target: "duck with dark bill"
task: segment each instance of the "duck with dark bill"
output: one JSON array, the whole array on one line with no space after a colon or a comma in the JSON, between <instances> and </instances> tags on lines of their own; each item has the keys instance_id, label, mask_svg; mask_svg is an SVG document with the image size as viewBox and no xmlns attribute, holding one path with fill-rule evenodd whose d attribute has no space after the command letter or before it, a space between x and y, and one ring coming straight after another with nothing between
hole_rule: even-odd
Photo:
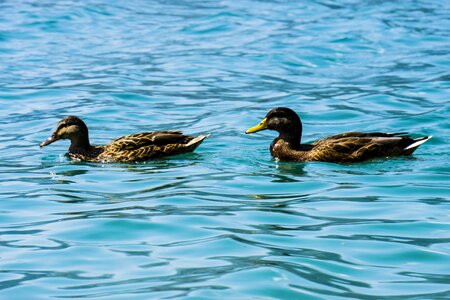
<instances>
[{"instance_id":1,"label":"duck with dark bill","mask_svg":"<svg viewBox=\"0 0 450 300\"><path fill-rule=\"evenodd\" d=\"M96 146L90 144L87 125L79 118L75 116L69 116L60 121L51 137L40 144L41 148L61 139L67 139L72 141L67 154L71 158L79 161L102 162L136 162L168 156L180 154L194 151L208 135L202 135L195 137L184 135L178 130L171 130L152 132L147 132L128 135L119 138L106 145Z\"/></svg>"}]
</instances>

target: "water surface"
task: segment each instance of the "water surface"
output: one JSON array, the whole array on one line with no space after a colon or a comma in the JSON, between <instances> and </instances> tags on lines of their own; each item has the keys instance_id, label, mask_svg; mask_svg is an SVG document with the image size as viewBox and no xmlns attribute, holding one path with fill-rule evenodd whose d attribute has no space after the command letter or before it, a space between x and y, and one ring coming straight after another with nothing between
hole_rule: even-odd
<instances>
[{"instance_id":1,"label":"water surface","mask_svg":"<svg viewBox=\"0 0 450 300\"><path fill-rule=\"evenodd\" d=\"M6 1L0 1L0 294L2 299L169 299L450 299L449 151L450 5L447 1L125 1ZM274 132L263 132L248 136L243 133L275 106L290 106L302 116L305 142L345 131L408 131L415 136L434 135L411 157L343 165L324 163L280 163L271 159L268 148ZM213 134L194 153L140 164L102 164L70 162L64 155L69 143L64 140L40 150L38 144L50 135L60 118L74 114L87 121L93 143L101 144L128 133L179 128L192 135Z\"/></svg>"}]
</instances>

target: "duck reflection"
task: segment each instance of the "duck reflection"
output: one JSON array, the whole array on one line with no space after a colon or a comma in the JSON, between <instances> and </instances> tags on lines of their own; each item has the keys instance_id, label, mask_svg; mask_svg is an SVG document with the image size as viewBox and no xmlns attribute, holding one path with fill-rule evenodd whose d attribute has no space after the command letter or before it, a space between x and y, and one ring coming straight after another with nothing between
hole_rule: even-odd
<instances>
[{"instance_id":1,"label":"duck reflection","mask_svg":"<svg viewBox=\"0 0 450 300\"><path fill-rule=\"evenodd\" d=\"M298 177L304 177L308 174L307 173L304 169L305 169L305 164L303 163L278 162L273 167L273 169L277 172L273 174L274 180L271 182L296 182L300 181Z\"/></svg>"}]
</instances>

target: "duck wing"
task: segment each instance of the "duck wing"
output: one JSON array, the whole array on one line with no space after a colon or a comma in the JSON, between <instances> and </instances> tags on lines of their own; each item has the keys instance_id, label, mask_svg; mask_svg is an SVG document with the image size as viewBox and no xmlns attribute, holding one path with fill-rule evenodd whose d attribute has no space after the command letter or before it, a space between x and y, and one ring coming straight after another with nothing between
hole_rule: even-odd
<instances>
[{"instance_id":1,"label":"duck wing","mask_svg":"<svg viewBox=\"0 0 450 300\"><path fill-rule=\"evenodd\" d=\"M403 136L409 133L405 132L389 133L377 132L368 133L360 132L345 132L347 133L343 133L327 137L319 140L314 143L313 144L313 145L321 143L326 140L339 140L343 138L360 138L381 137L396 137Z\"/></svg>"},{"instance_id":2,"label":"duck wing","mask_svg":"<svg viewBox=\"0 0 450 300\"><path fill-rule=\"evenodd\" d=\"M184 135L183 136L182 131L174 130L166 130L168 131L147 132L128 135L119 138L110 143L107 147L110 150L123 151L128 150L126 151L136 150L143 147L150 146L165 146L171 144L186 144L193 139L193 137Z\"/></svg>"},{"instance_id":3,"label":"duck wing","mask_svg":"<svg viewBox=\"0 0 450 300\"><path fill-rule=\"evenodd\" d=\"M196 137L183 135L181 131L172 131L148 132L129 135L116 139L110 144L105 146L104 152L99 155L98 160L105 162L135 162L142 161L185 153L194 151L208 135L203 135Z\"/></svg>"},{"instance_id":4,"label":"duck wing","mask_svg":"<svg viewBox=\"0 0 450 300\"><path fill-rule=\"evenodd\" d=\"M312 148L310 154L315 160L339 162L354 162L363 161L379 157L384 157L405 155L409 155L419 146L431 137L425 137L413 139L408 136L404 136L405 133L369 133L349 132L322 139L314 143Z\"/></svg>"}]
</instances>

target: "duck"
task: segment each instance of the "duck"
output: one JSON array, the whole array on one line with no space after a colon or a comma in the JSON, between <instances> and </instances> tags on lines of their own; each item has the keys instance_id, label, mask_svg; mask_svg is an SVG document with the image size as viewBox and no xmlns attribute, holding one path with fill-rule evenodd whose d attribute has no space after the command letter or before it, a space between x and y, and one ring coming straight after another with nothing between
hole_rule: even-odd
<instances>
[{"instance_id":1,"label":"duck","mask_svg":"<svg viewBox=\"0 0 450 300\"><path fill-rule=\"evenodd\" d=\"M76 161L97 162L107 163L112 162L128 163L135 162L141 162L162 157L171 156L194 151L209 135L202 135L195 137L185 135L179 130L171 130L137 133L124 136L118 138L106 145L92 145L90 142L88 129L85 123L78 116L69 116L62 119L57 125L55 130L51 136L40 144L41 148L49 145L59 140L68 139L71 143L69 148L67 154L71 159Z\"/></svg>"},{"instance_id":2,"label":"duck","mask_svg":"<svg viewBox=\"0 0 450 300\"><path fill-rule=\"evenodd\" d=\"M363 132L346 132L320 139L311 144L301 144L302 128L302 123L297 113L290 108L282 107L277 107L270 110L260 123L248 129L245 134L249 134L265 130L274 130L280 134L273 141L270 146L271 155L276 159L280 161L308 162L315 161L337 163L350 163L367 161L372 159L399 156L409 156L421 145L430 139L433 136L426 136L413 139L405 132L390 133L376 132L365 133Z\"/></svg>"}]
</instances>

